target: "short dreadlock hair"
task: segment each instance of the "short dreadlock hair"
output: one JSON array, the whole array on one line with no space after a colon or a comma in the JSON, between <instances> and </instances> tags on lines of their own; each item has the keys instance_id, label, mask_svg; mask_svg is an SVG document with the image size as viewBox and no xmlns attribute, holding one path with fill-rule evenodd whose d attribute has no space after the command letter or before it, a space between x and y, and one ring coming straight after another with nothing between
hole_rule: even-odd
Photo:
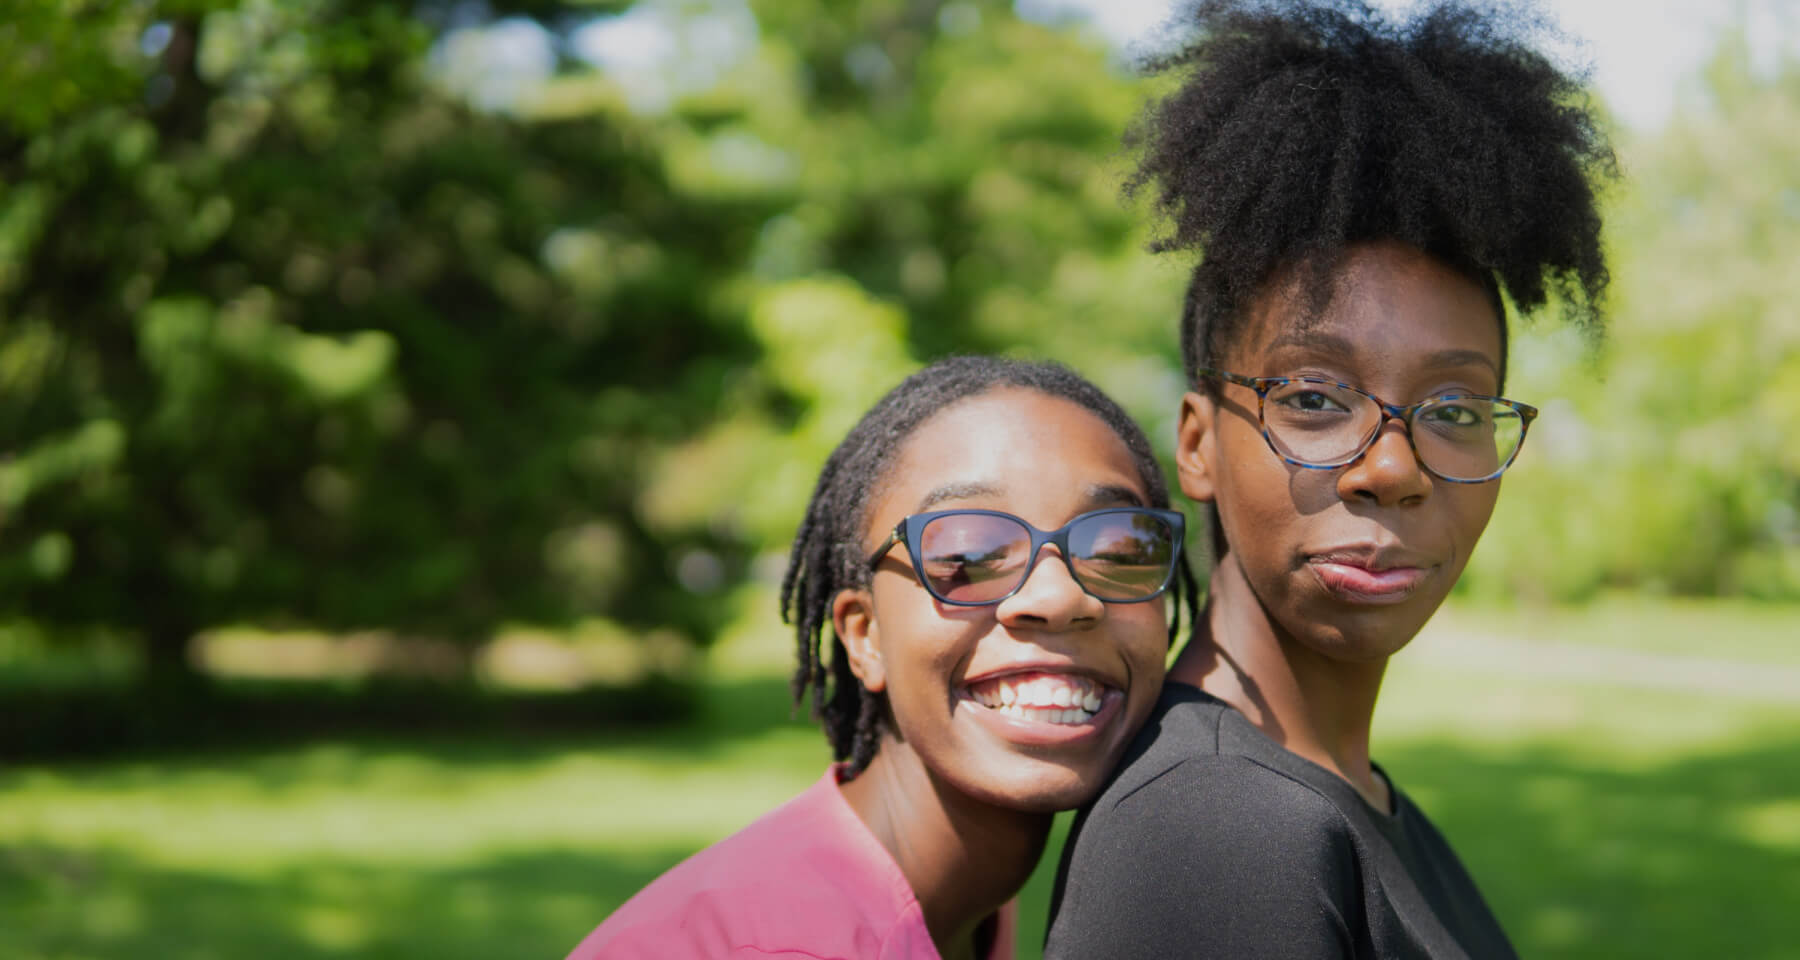
<instances>
[{"instance_id":1,"label":"short dreadlock hair","mask_svg":"<svg viewBox=\"0 0 1800 960\"><path fill-rule=\"evenodd\" d=\"M1184 367L1190 382L1198 385L1197 368L1214 365L1242 329L1252 300L1299 269L1315 311L1329 301L1332 272L1352 246L1398 241L1461 272L1487 291L1500 325L1503 380L1507 333L1501 291L1525 314L1541 308L1554 291L1570 320L1596 337L1607 273L1593 180L1617 175L1616 161L1581 83L1527 44L1551 29L1525 6L1438 2L1399 22L1389 22L1362 0L1199 0L1184 17L1196 31L1186 47L1148 62L1149 71L1185 73L1177 90L1147 110L1126 136L1141 155L1127 193L1154 186L1154 203L1171 228L1151 249L1199 251L1202 258L1192 273L1181 325Z\"/></svg>"},{"instance_id":2,"label":"short dreadlock hair","mask_svg":"<svg viewBox=\"0 0 1800 960\"><path fill-rule=\"evenodd\" d=\"M845 762L848 777L860 773L877 752L885 713L885 698L867 690L853 674L841 642L834 634L828 669L822 642L824 629L832 620L832 601L840 591L864 586L870 581L864 542L871 504L904 443L926 419L960 402L1002 388L1022 388L1070 401L1093 413L1116 433L1129 450L1152 507L1168 508L1169 496L1163 474L1144 432L1116 402L1087 380L1061 365L982 356L961 356L941 360L904 379L868 411L826 460L798 531L780 590L782 618L796 627L798 662L792 681L794 704L801 707L810 693L813 717L822 723L836 760ZM1191 623L1197 613L1198 591L1184 551L1174 589L1175 611L1168 633L1172 643L1178 632L1184 603Z\"/></svg>"}]
</instances>

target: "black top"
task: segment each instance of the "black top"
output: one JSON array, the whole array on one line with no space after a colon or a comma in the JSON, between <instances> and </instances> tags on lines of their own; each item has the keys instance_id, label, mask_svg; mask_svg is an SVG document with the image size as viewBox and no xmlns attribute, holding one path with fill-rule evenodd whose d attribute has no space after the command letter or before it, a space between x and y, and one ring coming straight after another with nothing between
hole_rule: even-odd
<instances>
[{"instance_id":1,"label":"black top","mask_svg":"<svg viewBox=\"0 0 1800 960\"><path fill-rule=\"evenodd\" d=\"M1391 816L1372 807L1345 780L1277 744L1226 703L1186 684L1168 683L1153 714L1103 792L1074 822L1056 879L1045 957L1084 960L1111 958L1516 958L1516 954L1470 877L1442 836L1396 786Z\"/></svg>"}]
</instances>

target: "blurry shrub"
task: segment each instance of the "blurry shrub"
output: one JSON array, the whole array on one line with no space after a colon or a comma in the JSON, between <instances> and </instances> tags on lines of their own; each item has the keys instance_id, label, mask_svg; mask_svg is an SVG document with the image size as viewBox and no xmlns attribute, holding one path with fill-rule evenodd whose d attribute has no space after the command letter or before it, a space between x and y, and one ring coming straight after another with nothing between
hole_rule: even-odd
<instances>
[{"instance_id":1,"label":"blurry shrub","mask_svg":"<svg viewBox=\"0 0 1800 960\"><path fill-rule=\"evenodd\" d=\"M1169 316L1181 271L1147 268L1138 217L1118 204L1110 157L1140 92L1085 39L1015 19L1009 3L644 3L617 15L607 6L216 2L94 5L73 21L41 10L3 32L17 85L0 125L0 604L56 634L100 626L140 637L151 677L191 681L190 638L211 627L390 632L473 643L507 623L564 626L596 615L646 635L706 643L737 610L730 599L758 555L781 551L826 452L864 407L923 359L951 351L1003 349L1065 357L1159 416L1175 406ZM717 54L702 71L672 61L673 81L575 61L583 36L636 16Z\"/></svg>"},{"instance_id":2,"label":"blurry shrub","mask_svg":"<svg viewBox=\"0 0 1800 960\"><path fill-rule=\"evenodd\" d=\"M73 19L30 3L0 36L0 353L0 605L49 636L95 629L139 636L152 674L186 675L188 639L214 626L433 635L467 645L511 624L566 629L596 618L665 645L742 632L775 612L741 601L774 575L825 454L867 405L920 362L954 351L1003 351L1065 360L1121 398L1166 453L1180 396L1176 325L1186 263L1145 255L1146 215L1119 202L1119 136L1147 91L1082 36L1017 20L1008 2L733 0L623 4L216 2L88 5ZM1624 144L1627 178L1607 221L1616 262L1612 338L1594 362L1563 333L1521 335L1510 393L1546 408L1462 589L1478 596L1576 601L1613 586L1800 600L1800 186L1800 71L1752 74L1737 40L1720 49L1699 102L1661 134ZM649 66L584 57L653 22L673 30L669 55Z\"/></svg>"},{"instance_id":3,"label":"blurry shrub","mask_svg":"<svg viewBox=\"0 0 1800 960\"><path fill-rule=\"evenodd\" d=\"M1772 74L1757 74L1741 36L1726 37L1703 77L1702 94L1661 133L1623 145L1626 180L1606 218L1614 262L1612 318L1608 339L1596 362L1585 362L1567 335L1527 335L1519 345L1511 396L1552 398L1504 497L1464 583L1476 595L1574 601L1613 585L1699 595L1740 594L1773 600L1800 601L1800 305L1800 67L1785 61Z\"/></svg>"},{"instance_id":4,"label":"blurry shrub","mask_svg":"<svg viewBox=\"0 0 1800 960\"><path fill-rule=\"evenodd\" d=\"M601 95L547 117L472 107L424 68L436 5L238 2L88 5L76 18L24 17L0 33L37 72L26 71L0 111L0 607L61 633L108 626L141 638L151 678L190 682L189 638L225 623L339 631L381 629L471 643L507 622L568 623L601 610L621 621L706 636L716 620L674 577L679 558L707 543L643 526L635 506L648 461L714 419L728 370L750 368L758 349L719 292L732 282L773 200L683 195L664 179L671 129Z\"/></svg>"}]
</instances>

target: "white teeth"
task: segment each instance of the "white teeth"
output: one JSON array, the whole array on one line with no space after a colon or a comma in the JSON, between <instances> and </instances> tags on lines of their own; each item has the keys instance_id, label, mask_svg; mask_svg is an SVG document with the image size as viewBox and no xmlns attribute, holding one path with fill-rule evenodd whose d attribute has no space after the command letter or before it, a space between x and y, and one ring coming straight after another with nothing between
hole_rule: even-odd
<instances>
[{"instance_id":1,"label":"white teeth","mask_svg":"<svg viewBox=\"0 0 1800 960\"><path fill-rule=\"evenodd\" d=\"M996 708L1002 713L1014 719L1025 720L1041 723L1062 724L1078 724L1085 723L1092 719L1092 713L1079 708L1059 709L1042 709L1027 707L1017 704Z\"/></svg>"},{"instance_id":2,"label":"white teeth","mask_svg":"<svg viewBox=\"0 0 1800 960\"><path fill-rule=\"evenodd\" d=\"M1103 705L1102 686L1086 678L1063 675L1037 675L1026 679L1008 678L970 690L970 697L977 703L1012 718L1031 722L1061 724L1079 724L1089 722Z\"/></svg>"}]
</instances>

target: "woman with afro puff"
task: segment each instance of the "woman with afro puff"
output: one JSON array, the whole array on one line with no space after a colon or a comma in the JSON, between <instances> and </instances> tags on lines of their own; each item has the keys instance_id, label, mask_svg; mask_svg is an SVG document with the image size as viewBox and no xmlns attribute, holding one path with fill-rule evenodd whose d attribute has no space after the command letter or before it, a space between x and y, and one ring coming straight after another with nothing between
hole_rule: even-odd
<instances>
[{"instance_id":1,"label":"woman with afro puff","mask_svg":"<svg viewBox=\"0 0 1800 960\"><path fill-rule=\"evenodd\" d=\"M1207 508L1215 566L1195 635L1173 664L1159 704L1104 792L1077 818L1060 864L1045 955L1056 958L1160 957L1515 957L1506 934L1444 836L1370 757L1370 726L1386 663L1425 625L1466 566L1537 410L1505 395L1508 300L1523 315L1551 305L1592 332L1607 281L1593 184L1616 169L1581 87L1526 42L1541 29L1526 9L1440 4L1391 20L1363 3L1206 2L1192 8L1192 41L1154 66L1183 76L1128 136L1142 156L1130 189L1148 190L1170 226L1157 250L1197 252L1180 328L1188 391L1180 415L1176 458L1181 490Z\"/></svg>"}]
</instances>

